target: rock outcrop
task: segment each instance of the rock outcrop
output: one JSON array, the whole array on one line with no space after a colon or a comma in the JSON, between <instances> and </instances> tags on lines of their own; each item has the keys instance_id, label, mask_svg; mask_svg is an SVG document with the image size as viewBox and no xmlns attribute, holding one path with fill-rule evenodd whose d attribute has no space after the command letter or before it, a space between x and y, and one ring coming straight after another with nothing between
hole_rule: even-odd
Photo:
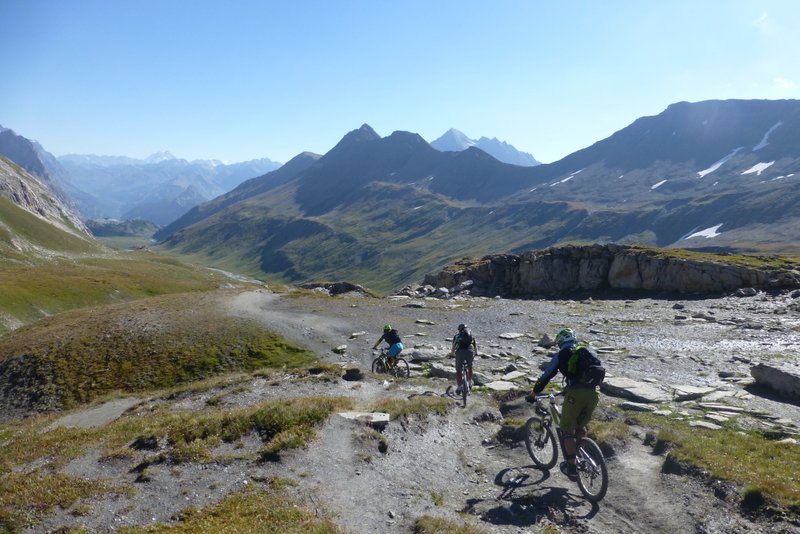
<instances>
[{"instance_id":1,"label":"rock outcrop","mask_svg":"<svg viewBox=\"0 0 800 534\"><path fill-rule=\"evenodd\" d=\"M766 387L772 390L781 397L793 402L800 402L800 368L787 365L776 365L761 363L751 368L751 374L755 380L756 384Z\"/></svg>"},{"instance_id":2,"label":"rock outcrop","mask_svg":"<svg viewBox=\"0 0 800 534\"><path fill-rule=\"evenodd\" d=\"M6 158L0 156L0 196L5 197L19 207L45 220L63 230L86 238L91 234L76 213L62 202L49 187L38 178L30 174Z\"/></svg>"},{"instance_id":3,"label":"rock outcrop","mask_svg":"<svg viewBox=\"0 0 800 534\"><path fill-rule=\"evenodd\" d=\"M759 263L764 267L750 267L731 261L726 263L724 255L697 254L696 260L691 254L671 254L669 250L644 248L611 244L555 247L521 253L486 256L478 260L464 259L436 274L426 276L425 283L428 287L443 288L460 288L466 285L472 295L512 297L528 297L607 289L616 290L634 290L690 294L712 294L729 293L742 288L752 288L762 290L800 288L800 265L786 261L772 263L763 257Z\"/></svg>"}]
</instances>

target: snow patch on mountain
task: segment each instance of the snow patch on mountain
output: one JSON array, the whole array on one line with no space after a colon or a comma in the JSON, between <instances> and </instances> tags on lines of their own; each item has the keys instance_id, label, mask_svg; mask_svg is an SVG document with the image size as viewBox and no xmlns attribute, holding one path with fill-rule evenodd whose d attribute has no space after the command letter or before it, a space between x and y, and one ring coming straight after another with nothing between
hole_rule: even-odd
<instances>
[{"instance_id":1,"label":"snow patch on mountain","mask_svg":"<svg viewBox=\"0 0 800 534\"><path fill-rule=\"evenodd\" d=\"M762 162L755 165L749 169L741 173L743 175L756 173L757 176L760 176L762 172L768 168L776 162L774 161L766 163Z\"/></svg>"},{"instance_id":2,"label":"snow patch on mountain","mask_svg":"<svg viewBox=\"0 0 800 534\"><path fill-rule=\"evenodd\" d=\"M667 180L663 180L651 186L651 190L654 190L658 188L662 185L667 182Z\"/></svg>"},{"instance_id":3,"label":"snow patch on mountain","mask_svg":"<svg viewBox=\"0 0 800 534\"><path fill-rule=\"evenodd\" d=\"M713 238L722 234L717 230L724 224L722 223L706 229L691 233L683 238L682 239L686 240L691 239L696 237Z\"/></svg>"},{"instance_id":4,"label":"snow patch on mountain","mask_svg":"<svg viewBox=\"0 0 800 534\"><path fill-rule=\"evenodd\" d=\"M718 161L708 168L698 172L698 177L702 178L708 174L715 171L721 167L725 163L731 159L740 151L745 147L738 147L730 153L723 158Z\"/></svg>"},{"instance_id":5,"label":"snow patch on mountain","mask_svg":"<svg viewBox=\"0 0 800 534\"><path fill-rule=\"evenodd\" d=\"M752 150L755 151L759 150L765 147L768 143L768 139L771 133L776 129L784 123L780 121L774 125L766 132L761 140L758 145L754 146Z\"/></svg>"}]
</instances>

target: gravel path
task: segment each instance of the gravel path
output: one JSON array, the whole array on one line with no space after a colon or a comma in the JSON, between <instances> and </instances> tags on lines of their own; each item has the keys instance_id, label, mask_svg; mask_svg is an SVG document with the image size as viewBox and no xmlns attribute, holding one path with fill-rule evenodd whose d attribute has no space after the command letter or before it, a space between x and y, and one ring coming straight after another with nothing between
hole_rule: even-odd
<instances>
[{"instance_id":1,"label":"gravel path","mask_svg":"<svg viewBox=\"0 0 800 534\"><path fill-rule=\"evenodd\" d=\"M490 533L531 532L552 523L567 531L601 533L660 532L798 532L788 524L751 522L741 517L733 504L714 496L713 490L689 477L660 473L663 460L644 445L644 429L632 427L632 437L609 458L610 490L598 507L585 502L576 485L555 470L546 474L533 467L523 443L495 439L502 419L496 405L484 394L474 394L465 409L454 400L448 415L391 422L382 432L389 450L381 453L375 441L364 438L365 425L334 415L319 431L319 438L307 448L284 454L279 462L256 463L244 460L208 465L181 464L156 472L148 483L137 485L136 498L118 497L92 505L98 513L78 518L62 510L35 529L40 532L62 525L81 525L90 532L108 531L109 527L165 521L187 506L201 507L216 502L227 493L272 473L298 481L297 492L309 508L331 516L350 534L410 532L417 517L428 515L473 524ZM603 357L611 373L641 380L653 379L676 384L742 389L719 377L719 370L749 375L750 363L779 358L800 363L800 318L782 312L790 302L790 296L691 300L514 301L494 299L416 302L388 299L280 295L261 290L221 295L221 303L231 316L262 321L265 327L314 350L323 360L368 369L373 355L371 348L387 321L401 332L409 354L417 347L443 355L458 323L468 323L476 337L481 354L493 356L476 359L476 370L488 374L514 359L534 370L545 360L535 341L567 324L581 337L609 350ZM319 382L275 384L258 377L226 390L202 392L174 401L176 410L202 406L211 395L222 396L226 405L240 406L270 399L309 395L344 395L355 398L360 408L387 396L441 395L449 383L446 379L414 379L398 384L370 377L358 382ZM131 481L130 466L98 462L97 454L89 454L66 467L69 473ZM744 395L735 402L800 423L800 407L758 396ZM77 415L61 423L113 418L110 405ZM530 407L519 401L510 404L505 417L526 418ZM258 450L258 439L241 444L238 453ZM513 339L500 338L506 333L527 334ZM343 356L331 349L347 344Z\"/></svg>"}]
</instances>

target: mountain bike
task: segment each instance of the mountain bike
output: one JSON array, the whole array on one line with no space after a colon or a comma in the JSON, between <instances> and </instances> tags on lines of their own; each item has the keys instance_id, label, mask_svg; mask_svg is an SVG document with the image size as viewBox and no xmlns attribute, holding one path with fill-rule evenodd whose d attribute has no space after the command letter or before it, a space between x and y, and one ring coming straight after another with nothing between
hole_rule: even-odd
<instances>
[{"instance_id":1,"label":"mountain bike","mask_svg":"<svg viewBox=\"0 0 800 534\"><path fill-rule=\"evenodd\" d=\"M462 363L461 369L456 369L460 376L462 404L462 407L466 407L467 399L471 392L471 386L469 380L467 380L468 372L468 364L466 358ZM450 396L454 395L452 390L453 386L451 383L446 390L446 395Z\"/></svg>"},{"instance_id":2,"label":"mountain bike","mask_svg":"<svg viewBox=\"0 0 800 534\"><path fill-rule=\"evenodd\" d=\"M557 394L536 395L535 409L536 415L528 419L525 426L525 439L526 447L531 458L538 467L548 470L557 464L558 457L557 438L565 458L566 456L560 424L561 416L561 408L556 402L556 396L564 395L562 391ZM608 473L604 457L598 445L590 438L584 436L577 439L576 465L578 487L587 500L597 503L604 498L608 488ZM549 399L549 407L544 406L539 400Z\"/></svg>"},{"instance_id":3,"label":"mountain bike","mask_svg":"<svg viewBox=\"0 0 800 534\"><path fill-rule=\"evenodd\" d=\"M410 369L409 365L404 358L400 357L394 358L394 362L390 365L387 359L388 356L387 349L383 348L380 353L372 362L371 368L373 373L389 374L397 378L406 378L410 376Z\"/></svg>"}]
</instances>

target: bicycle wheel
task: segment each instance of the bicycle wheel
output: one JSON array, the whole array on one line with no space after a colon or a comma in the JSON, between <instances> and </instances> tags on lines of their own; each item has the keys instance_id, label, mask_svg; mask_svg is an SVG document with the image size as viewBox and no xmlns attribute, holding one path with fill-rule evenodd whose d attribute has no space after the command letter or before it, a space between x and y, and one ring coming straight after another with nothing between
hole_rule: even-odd
<instances>
[{"instance_id":1,"label":"bicycle wheel","mask_svg":"<svg viewBox=\"0 0 800 534\"><path fill-rule=\"evenodd\" d=\"M462 407L466 407L467 403L467 399L469 392L469 386L466 380L466 379L465 375L462 380L462 387L461 391L462 401Z\"/></svg>"},{"instance_id":2,"label":"bicycle wheel","mask_svg":"<svg viewBox=\"0 0 800 534\"><path fill-rule=\"evenodd\" d=\"M526 423L524 436L526 447L531 458L536 465L543 469L550 469L557 464L558 456L558 450L555 436L549 421L546 424L541 416L533 416Z\"/></svg>"},{"instance_id":3,"label":"bicycle wheel","mask_svg":"<svg viewBox=\"0 0 800 534\"><path fill-rule=\"evenodd\" d=\"M377 374L378 373L386 373L387 371L386 365L384 361L381 357L378 357L373 360L372 365L372 372Z\"/></svg>"},{"instance_id":4,"label":"bicycle wheel","mask_svg":"<svg viewBox=\"0 0 800 534\"><path fill-rule=\"evenodd\" d=\"M393 375L398 378L406 378L410 376L410 371L409 364L402 358L397 358L392 369Z\"/></svg>"},{"instance_id":5,"label":"bicycle wheel","mask_svg":"<svg viewBox=\"0 0 800 534\"><path fill-rule=\"evenodd\" d=\"M608 487L608 474L606 464L602 453L599 447L594 441L589 438L583 438L578 446L577 457L577 469L578 477L577 482L580 489L586 499L592 502L599 502L606 494Z\"/></svg>"}]
</instances>

